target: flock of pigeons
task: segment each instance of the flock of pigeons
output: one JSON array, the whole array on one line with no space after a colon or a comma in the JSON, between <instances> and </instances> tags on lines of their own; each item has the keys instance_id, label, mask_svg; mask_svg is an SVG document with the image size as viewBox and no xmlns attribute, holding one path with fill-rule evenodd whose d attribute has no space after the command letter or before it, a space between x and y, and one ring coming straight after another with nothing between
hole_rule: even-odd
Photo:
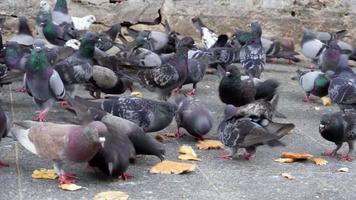
<instances>
[{"instance_id":1,"label":"flock of pigeons","mask_svg":"<svg viewBox=\"0 0 356 200\"><path fill-rule=\"evenodd\" d=\"M264 70L266 59L283 58L295 62L300 62L294 49L294 43L287 39L275 39L271 40L261 37L262 31L260 24L256 22L252 23L250 31L238 31L229 38L227 35L218 35L204 25L199 18L193 18L192 23L200 33L204 47L197 48L192 37L184 37L172 30L166 21L163 25L166 32L152 31L139 31L120 24L114 24L109 30L97 33L86 31L95 20L94 16L76 18L69 16L66 0L57 0L53 11L47 1L42 0L36 20L36 29L40 39L34 39L25 17L19 17L19 32L4 43L0 33L0 84L5 85L17 80L23 80L24 86L18 90L26 91L40 111L36 121L16 121L12 127L4 112L0 109L0 138L12 133L12 137L31 152L41 157L53 160L60 183L71 183L75 181L75 175L63 171L62 165L67 162L86 162L111 177L127 178L126 170L139 154L156 156L163 161L165 153L164 146L146 133L159 131L167 127L175 117L178 129L175 136L181 136L180 128L184 128L191 135L200 140L212 129L213 118L209 110L197 99L190 96L196 94L197 85L203 78L208 68L212 68L221 79L219 86L219 97L226 106L224 117L218 128L220 139L231 152L219 156L230 160L242 147L247 151L240 156L249 159L254 155L257 146L266 144L272 146L285 145L278 140L288 134L295 126L291 123L276 123L273 117L286 117L276 111L279 97L278 92L279 82L273 79L261 80L260 76ZM328 95L332 100L340 106L341 112L323 115L319 127L321 135L326 139L336 143L337 148L326 155L335 156L343 142L348 142L350 151L340 159L351 160L353 141L356 137L356 76L348 65L348 59L355 59L355 51L352 46L339 40L343 37L345 31L329 33L323 32L312 32L305 30L301 45L302 53L318 65L321 71L297 71L299 82L306 94L305 102L310 102L310 94L321 97ZM46 115L57 101L62 107L77 115L80 124L44 122ZM132 89L133 82L139 83L145 88L159 95L159 100L130 96L113 96ZM103 99L90 101L75 95L78 85L84 86L94 98L100 99L101 93L114 94ZM193 88L185 95L176 96L175 102L167 101L173 92L180 92L180 88L187 84L193 84ZM232 64L240 61L244 72ZM127 37L120 31L126 27Z\"/></svg>"}]
</instances>

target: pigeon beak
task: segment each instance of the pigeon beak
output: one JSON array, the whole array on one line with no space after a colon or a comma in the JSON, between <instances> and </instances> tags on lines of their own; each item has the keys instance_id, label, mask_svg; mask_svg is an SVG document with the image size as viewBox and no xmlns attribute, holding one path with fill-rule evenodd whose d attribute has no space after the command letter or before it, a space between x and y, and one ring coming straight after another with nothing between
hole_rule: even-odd
<instances>
[{"instance_id":1,"label":"pigeon beak","mask_svg":"<svg viewBox=\"0 0 356 200\"><path fill-rule=\"evenodd\" d=\"M225 75L229 77L231 74L228 70L225 74Z\"/></svg>"},{"instance_id":2,"label":"pigeon beak","mask_svg":"<svg viewBox=\"0 0 356 200\"><path fill-rule=\"evenodd\" d=\"M325 130L325 125L321 124L319 126L319 131L322 132Z\"/></svg>"},{"instance_id":3,"label":"pigeon beak","mask_svg":"<svg viewBox=\"0 0 356 200\"><path fill-rule=\"evenodd\" d=\"M36 52L40 52L42 48L38 46L37 46L35 47L34 48L35 53Z\"/></svg>"},{"instance_id":4,"label":"pigeon beak","mask_svg":"<svg viewBox=\"0 0 356 200\"><path fill-rule=\"evenodd\" d=\"M105 137L100 137L99 139L100 145L101 143L102 148L104 148L104 144L106 140Z\"/></svg>"}]
</instances>

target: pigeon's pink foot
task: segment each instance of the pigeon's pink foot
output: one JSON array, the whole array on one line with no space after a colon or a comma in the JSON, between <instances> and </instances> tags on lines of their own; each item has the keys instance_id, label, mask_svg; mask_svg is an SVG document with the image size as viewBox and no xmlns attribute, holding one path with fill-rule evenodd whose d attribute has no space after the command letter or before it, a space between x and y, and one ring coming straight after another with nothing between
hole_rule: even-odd
<instances>
[{"instance_id":1,"label":"pigeon's pink foot","mask_svg":"<svg viewBox=\"0 0 356 200\"><path fill-rule=\"evenodd\" d=\"M48 109L46 109L40 113L37 117L36 120L40 122L44 122L45 120L45 118L48 112Z\"/></svg>"},{"instance_id":2,"label":"pigeon's pink foot","mask_svg":"<svg viewBox=\"0 0 356 200\"><path fill-rule=\"evenodd\" d=\"M295 64L292 60L288 59L288 64L291 65Z\"/></svg>"},{"instance_id":3,"label":"pigeon's pink foot","mask_svg":"<svg viewBox=\"0 0 356 200\"><path fill-rule=\"evenodd\" d=\"M181 137L185 134L183 133L178 130L175 132L175 137Z\"/></svg>"},{"instance_id":4,"label":"pigeon's pink foot","mask_svg":"<svg viewBox=\"0 0 356 200\"><path fill-rule=\"evenodd\" d=\"M314 71L315 70L315 66L311 65L304 68L311 70L309 71Z\"/></svg>"},{"instance_id":5,"label":"pigeon's pink foot","mask_svg":"<svg viewBox=\"0 0 356 200\"><path fill-rule=\"evenodd\" d=\"M350 161L350 163L353 159L351 155L349 154L345 154L347 155L341 155L339 158L339 160L344 161Z\"/></svg>"},{"instance_id":6,"label":"pigeon's pink foot","mask_svg":"<svg viewBox=\"0 0 356 200\"><path fill-rule=\"evenodd\" d=\"M70 178L65 175L60 175L58 179L59 183L62 184L74 184L76 181L74 179Z\"/></svg>"},{"instance_id":7,"label":"pigeon's pink foot","mask_svg":"<svg viewBox=\"0 0 356 200\"><path fill-rule=\"evenodd\" d=\"M245 154L240 155L240 157L245 158L247 160L249 160L254 157L254 155L249 153L245 153Z\"/></svg>"},{"instance_id":8,"label":"pigeon's pink foot","mask_svg":"<svg viewBox=\"0 0 356 200\"><path fill-rule=\"evenodd\" d=\"M229 153L221 153L223 154L219 154L218 157L219 158L227 160L232 160L233 156Z\"/></svg>"},{"instance_id":9,"label":"pigeon's pink foot","mask_svg":"<svg viewBox=\"0 0 356 200\"><path fill-rule=\"evenodd\" d=\"M0 161L0 168L7 167L9 167L9 165L5 163Z\"/></svg>"},{"instance_id":10,"label":"pigeon's pink foot","mask_svg":"<svg viewBox=\"0 0 356 200\"><path fill-rule=\"evenodd\" d=\"M187 92L187 95L193 96L196 95L196 89L191 89L191 90Z\"/></svg>"},{"instance_id":11,"label":"pigeon's pink foot","mask_svg":"<svg viewBox=\"0 0 356 200\"><path fill-rule=\"evenodd\" d=\"M66 172L65 171L64 176L70 179L78 179L77 175L73 173L70 173Z\"/></svg>"},{"instance_id":12,"label":"pigeon's pink foot","mask_svg":"<svg viewBox=\"0 0 356 200\"><path fill-rule=\"evenodd\" d=\"M340 155L333 151L331 152L326 152L322 153L322 155L327 156L334 157Z\"/></svg>"},{"instance_id":13,"label":"pigeon's pink foot","mask_svg":"<svg viewBox=\"0 0 356 200\"><path fill-rule=\"evenodd\" d=\"M68 101L60 101L58 102L59 104L62 108L66 108L70 107Z\"/></svg>"},{"instance_id":14,"label":"pigeon's pink foot","mask_svg":"<svg viewBox=\"0 0 356 200\"><path fill-rule=\"evenodd\" d=\"M313 103L313 102L309 97L305 97L303 100L303 102L308 103L306 104Z\"/></svg>"},{"instance_id":15,"label":"pigeon's pink foot","mask_svg":"<svg viewBox=\"0 0 356 200\"><path fill-rule=\"evenodd\" d=\"M22 86L22 87L17 88L16 87L15 92L22 93L26 93L27 91L25 87L26 86Z\"/></svg>"},{"instance_id":16,"label":"pigeon's pink foot","mask_svg":"<svg viewBox=\"0 0 356 200\"><path fill-rule=\"evenodd\" d=\"M278 59L276 58L272 58L271 61L272 64L277 64L278 63Z\"/></svg>"},{"instance_id":17,"label":"pigeon's pink foot","mask_svg":"<svg viewBox=\"0 0 356 200\"><path fill-rule=\"evenodd\" d=\"M133 178L133 176L128 174L129 173L123 173L119 176L124 180L126 180L130 178Z\"/></svg>"},{"instance_id":18,"label":"pigeon's pink foot","mask_svg":"<svg viewBox=\"0 0 356 200\"><path fill-rule=\"evenodd\" d=\"M180 89L179 87L175 89L174 92L174 93L179 94L181 93L181 87Z\"/></svg>"}]
</instances>

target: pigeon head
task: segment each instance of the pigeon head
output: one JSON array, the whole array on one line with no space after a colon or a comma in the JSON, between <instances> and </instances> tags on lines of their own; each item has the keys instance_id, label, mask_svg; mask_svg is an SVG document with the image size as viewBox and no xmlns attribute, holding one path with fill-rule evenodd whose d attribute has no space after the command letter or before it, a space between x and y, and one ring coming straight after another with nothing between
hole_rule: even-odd
<instances>
[{"instance_id":1,"label":"pigeon head","mask_svg":"<svg viewBox=\"0 0 356 200\"><path fill-rule=\"evenodd\" d=\"M237 108L234 106L230 104L229 104L225 107L224 114L224 120L228 120L232 118L231 117L235 116L235 115L237 112Z\"/></svg>"},{"instance_id":2,"label":"pigeon head","mask_svg":"<svg viewBox=\"0 0 356 200\"><path fill-rule=\"evenodd\" d=\"M41 0L40 3L40 11L49 11L50 10L50 6L47 0Z\"/></svg>"},{"instance_id":3,"label":"pigeon head","mask_svg":"<svg viewBox=\"0 0 356 200\"><path fill-rule=\"evenodd\" d=\"M190 49L195 47L195 43L192 37L186 37L182 38L179 42L178 40L177 46L177 50L179 48L185 48L183 47Z\"/></svg>"},{"instance_id":4,"label":"pigeon head","mask_svg":"<svg viewBox=\"0 0 356 200\"><path fill-rule=\"evenodd\" d=\"M45 47L45 43L41 40L36 40L33 45L33 48L31 52L30 58L28 61L30 64L30 70L35 71L37 71L45 69L49 66L49 62L44 49Z\"/></svg>"},{"instance_id":5,"label":"pigeon head","mask_svg":"<svg viewBox=\"0 0 356 200\"><path fill-rule=\"evenodd\" d=\"M225 75L228 77L237 77L241 76L240 70L236 67L238 66L233 65L229 65L226 69L226 71Z\"/></svg>"},{"instance_id":6,"label":"pigeon head","mask_svg":"<svg viewBox=\"0 0 356 200\"><path fill-rule=\"evenodd\" d=\"M80 47L80 41L75 39L71 39L67 41L64 46L70 47L74 49L74 50L78 50Z\"/></svg>"},{"instance_id":7,"label":"pigeon head","mask_svg":"<svg viewBox=\"0 0 356 200\"><path fill-rule=\"evenodd\" d=\"M252 23L251 24L251 29L252 33L257 34L260 38L262 34L262 29L260 24L258 22L254 22Z\"/></svg>"},{"instance_id":8,"label":"pigeon head","mask_svg":"<svg viewBox=\"0 0 356 200\"><path fill-rule=\"evenodd\" d=\"M56 5L55 3L54 11L59 11L63 13L68 14L67 1L68 0L57 0Z\"/></svg>"},{"instance_id":9,"label":"pigeon head","mask_svg":"<svg viewBox=\"0 0 356 200\"><path fill-rule=\"evenodd\" d=\"M306 41L316 39L316 37L315 33L312 32L307 30L308 29L304 29L303 32L302 41Z\"/></svg>"},{"instance_id":10,"label":"pigeon head","mask_svg":"<svg viewBox=\"0 0 356 200\"><path fill-rule=\"evenodd\" d=\"M338 113L334 113L336 114L324 114L321 118L319 126L319 131L324 137L328 137L335 141L343 139L341 138L343 133L345 128L344 121L340 114Z\"/></svg>"},{"instance_id":11,"label":"pigeon head","mask_svg":"<svg viewBox=\"0 0 356 200\"><path fill-rule=\"evenodd\" d=\"M79 50L81 56L85 58L92 58L94 55L95 45L99 38L97 33L89 32L85 34L83 38L80 39L81 44Z\"/></svg>"},{"instance_id":12,"label":"pigeon head","mask_svg":"<svg viewBox=\"0 0 356 200\"><path fill-rule=\"evenodd\" d=\"M37 53L41 51L42 51L45 46L45 42L42 40L35 40L33 46L33 50L37 52Z\"/></svg>"},{"instance_id":13,"label":"pigeon head","mask_svg":"<svg viewBox=\"0 0 356 200\"><path fill-rule=\"evenodd\" d=\"M89 24L91 24L95 22L96 20L95 16L93 15L89 15L84 17L85 18L85 22Z\"/></svg>"}]
</instances>

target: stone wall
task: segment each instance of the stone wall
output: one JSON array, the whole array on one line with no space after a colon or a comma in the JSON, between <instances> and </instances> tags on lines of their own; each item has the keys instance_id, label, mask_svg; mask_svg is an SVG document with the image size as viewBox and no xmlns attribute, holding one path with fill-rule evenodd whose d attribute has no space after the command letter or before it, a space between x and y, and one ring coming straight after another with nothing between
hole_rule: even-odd
<instances>
[{"instance_id":1,"label":"stone wall","mask_svg":"<svg viewBox=\"0 0 356 200\"><path fill-rule=\"evenodd\" d=\"M349 29L348 39L356 45L356 0L123 0L119 3L110 3L110 0L73 0L69 3L70 13L74 16L83 16L90 13L95 15L98 22L92 29L101 29L117 22L127 22L134 23L141 22L151 24L159 23L162 18L168 20L174 30L186 35L198 36L189 20L194 16L200 16L206 25L216 31L222 33L231 33L237 29L244 29L249 22L254 21L260 21L263 27L264 35L268 37L279 36L294 37L298 42L303 28L315 30L323 30L328 31L332 30ZM6 17L6 27L11 30L15 25L16 21L16 17L22 15L29 16L33 23L38 8L39 0L0 0L0 18ZM50 0L53 4L54 0Z\"/></svg>"}]
</instances>

